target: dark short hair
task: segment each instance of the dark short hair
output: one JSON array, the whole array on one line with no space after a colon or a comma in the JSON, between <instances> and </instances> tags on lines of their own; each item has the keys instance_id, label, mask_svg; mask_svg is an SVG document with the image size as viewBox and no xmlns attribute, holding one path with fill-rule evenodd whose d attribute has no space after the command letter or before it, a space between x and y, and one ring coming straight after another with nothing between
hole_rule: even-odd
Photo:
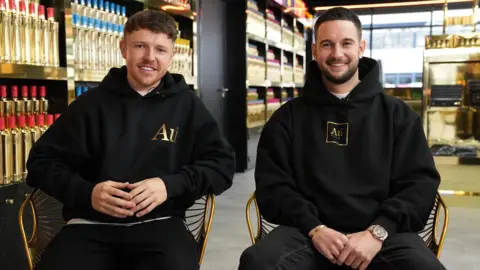
<instances>
[{"instance_id":1,"label":"dark short hair","mask_svg":"<svg viewBox=\"0 0 480 270\"><path fill-rule=\"evenodd\" d=\"M124 32L124 36L137 30L144 29L150 30L155 33L162 33L167 35L169 39L175 42L177 38L177 30L176 23L175 19L166 13L161 11L151 10L143 10L132 15L127 21L125 25Z\"/></svg>"},{"instance_id":2,"label":"dark short hair","mask_svg":"<svg viewBox=\"0 0 480 270\"><path fill-rule=\"evenodd\" d=\"M330 21L340 20L344 20L349 21L353 23L357 29L358 35L360 40L362 37L362 27L361 22L359 18L354 12L349 9L341 7L336 7L327 10L319 16L314 26L314 33L316 38L317 34L319 28L322 23Z\"/></svg>"}]
</instances>

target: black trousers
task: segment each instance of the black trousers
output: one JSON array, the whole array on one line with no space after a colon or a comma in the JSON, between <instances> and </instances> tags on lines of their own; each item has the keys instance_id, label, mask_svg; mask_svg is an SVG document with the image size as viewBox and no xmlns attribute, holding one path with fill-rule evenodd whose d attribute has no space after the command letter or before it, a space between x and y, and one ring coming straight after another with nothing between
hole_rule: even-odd
<instances>
[{"instance_id":1,"label":"black trousers","mask_svg":"<svg viewBox=\"0 0 480 270\"><path fill-rule=\"evenodd\" d=\"M137 270L199 270L199 250L198 245L184 224L182 219L178 217L173 217L168 219L149 222L131 226L120 226L88 224L75 224L67 225L52 239L35 270L116 270L120 269Z\"/></svg>"},{"instance_id":2,"label":"black trousers","mask_svg":"<svg viewBox=\"0 0 480 270\"><path fill-rule=\"evenodd\" d=\"M293 228L280 226L254 245L245 250L241 256L239 270L319 270L342 269L352 269L347 266L339 266L332 263L316 250L312 244L311 240L302 235L298 230ZM393 236L385 241L381 250L369 265L368 270L442 270L446 269L438 260L434 254L424 245L423 241L418 235L405 233Z\"/></svg>"}]
</instances>

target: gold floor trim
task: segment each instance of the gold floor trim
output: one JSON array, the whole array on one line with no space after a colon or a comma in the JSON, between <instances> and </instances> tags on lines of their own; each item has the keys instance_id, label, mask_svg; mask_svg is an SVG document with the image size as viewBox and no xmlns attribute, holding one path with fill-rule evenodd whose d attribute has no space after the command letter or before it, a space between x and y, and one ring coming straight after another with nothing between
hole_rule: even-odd
<instances>
[{"instance_id":1,"label":"gold floor trim","mask_svg":"<svg viewBox=\"0 0 480 270\"><path fill-rule=\"evenodd\" d=\"M453 190L439 190L439 193L442 195L446 195L463 196L479 196L480 198L480 192L461 191Z\"/></svg>"}]
</instances>

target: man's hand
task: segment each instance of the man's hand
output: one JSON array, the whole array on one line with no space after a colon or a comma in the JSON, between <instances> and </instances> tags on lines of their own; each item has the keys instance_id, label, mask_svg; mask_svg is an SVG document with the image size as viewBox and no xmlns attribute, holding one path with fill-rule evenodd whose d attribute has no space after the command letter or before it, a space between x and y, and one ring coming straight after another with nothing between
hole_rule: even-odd
<instances>
[{"instance_id":1,"label":"man's hand","mask_svg":"<svg viewBox=\"0 0 480 270\"><path fill-rule=\"evenodd\" d=\"M96 184L92 192L91 201L93 208L99 212L115 217L122 218L129 216L133 216L134 212L130 209L135 207L135 203L131 202L132 195L121 190L127 187L128 183L123 183L112 181L106 181L101 183Z\"/></svg>"},{"instance_id":2,"label":"man's hand","mask_svg":"<svg viewBox=\"0 0 480 270\"><path fill-rule=\"evenodd\" d=\"M343 234L332 229L328 228L323 228L314 234L312 241L317 251L319 252L333 263L335 263L337 258L340 254L344 248L348 241L348 238Z\"/></svg>"},{"instance_id":3,"label":"man's hand","mask_svg":"<svg viewBox=\"0 0 480 270\"><path fill-rule=\"evenodd\" d=\"M150 212L156 207L166 201L167 195L166 187L162 179L158 178L150 178L133 184L128 184L126 188L131 189L130 194L133 198L132 201L136 206L131 210L136 213L137 218L147 214Z\"/></svg>"},{"instance_id":4,"label":"man's hand","mask_svg":"<svg viewBox=\"0 0 480 270\"><path fill-rule=\"evenodd\" d=\"M354 269L366 270L372 259L373 259L381 249L383 243L380 241L374 238L372 234L367 230L367 231L360 232L348 235L347 236L349 240L345 247L341 253L337 258L337 264L340 265L344 264Z\"/></svg>"}]
</instances>

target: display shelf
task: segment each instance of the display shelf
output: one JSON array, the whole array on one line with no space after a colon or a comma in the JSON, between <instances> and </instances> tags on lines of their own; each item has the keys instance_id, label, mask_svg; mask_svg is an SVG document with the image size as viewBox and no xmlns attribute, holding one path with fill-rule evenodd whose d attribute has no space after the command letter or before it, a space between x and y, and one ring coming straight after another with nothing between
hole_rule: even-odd
<instances>
[{"instance_id":1,"label":"display shelf","mask_svg":"<svg viewBox=\"0 0 480 270\"><path fill-rule=\"evenodd\" d=\"M101 82L108 73L108 71L102 70L75 70L75 81L80 82Z\"/></svg>"},{"instance_id":2,"label":"display shelf","mask_svg":"<svg viewBox=\"0 0 480 270\"><path fill-rule=\"evenodd\" d=\"M4 63L0 63L0 78L19 79L27 79L50 80L67 80L67 69L62 67L50 67L27 65L16 64Z\"/></svg>"},{"instance_id":3,"label":"display shelf","mask_svg":"<svg viewBox=\"0 0 480 270\"><path fill-rule=\"evenodd\" d=\"M196 16L196 14L192 9L178 5L166 2L167 1L157 0L145 0L141 1L137 0L138 2L142 2L147 8L153 8L165 11L173 15L181 16L193 20L195 20Z\"/></svg>"},{"instance_id":4,"label":"display shelf","mask_svg":"<svg viewBox=\"0 0 480 270\"><path fill-rule=\"evenodd\" d=\"M226 48L229 59L227 66L227 86L230 90L226 106L230 112L227 116L230 122L227 136L235 149L237 160L237 170L243 171L254 166L259 132L255 132L257 125L263 127L264 123L280 106L295 96L298 92L295 88L302 88L304 83L304 77L307 57L305 52L307 47L306 40L308 25L303 25L297 16L272 0L261 0L253 1L246 0L227 2L227 30L227 44ZM261 120L261 111L264 111L265 121ZM271 92L276 92L273 98ZM256 88L256 93L252 92Z\"/></svg>"}]
</instances>

